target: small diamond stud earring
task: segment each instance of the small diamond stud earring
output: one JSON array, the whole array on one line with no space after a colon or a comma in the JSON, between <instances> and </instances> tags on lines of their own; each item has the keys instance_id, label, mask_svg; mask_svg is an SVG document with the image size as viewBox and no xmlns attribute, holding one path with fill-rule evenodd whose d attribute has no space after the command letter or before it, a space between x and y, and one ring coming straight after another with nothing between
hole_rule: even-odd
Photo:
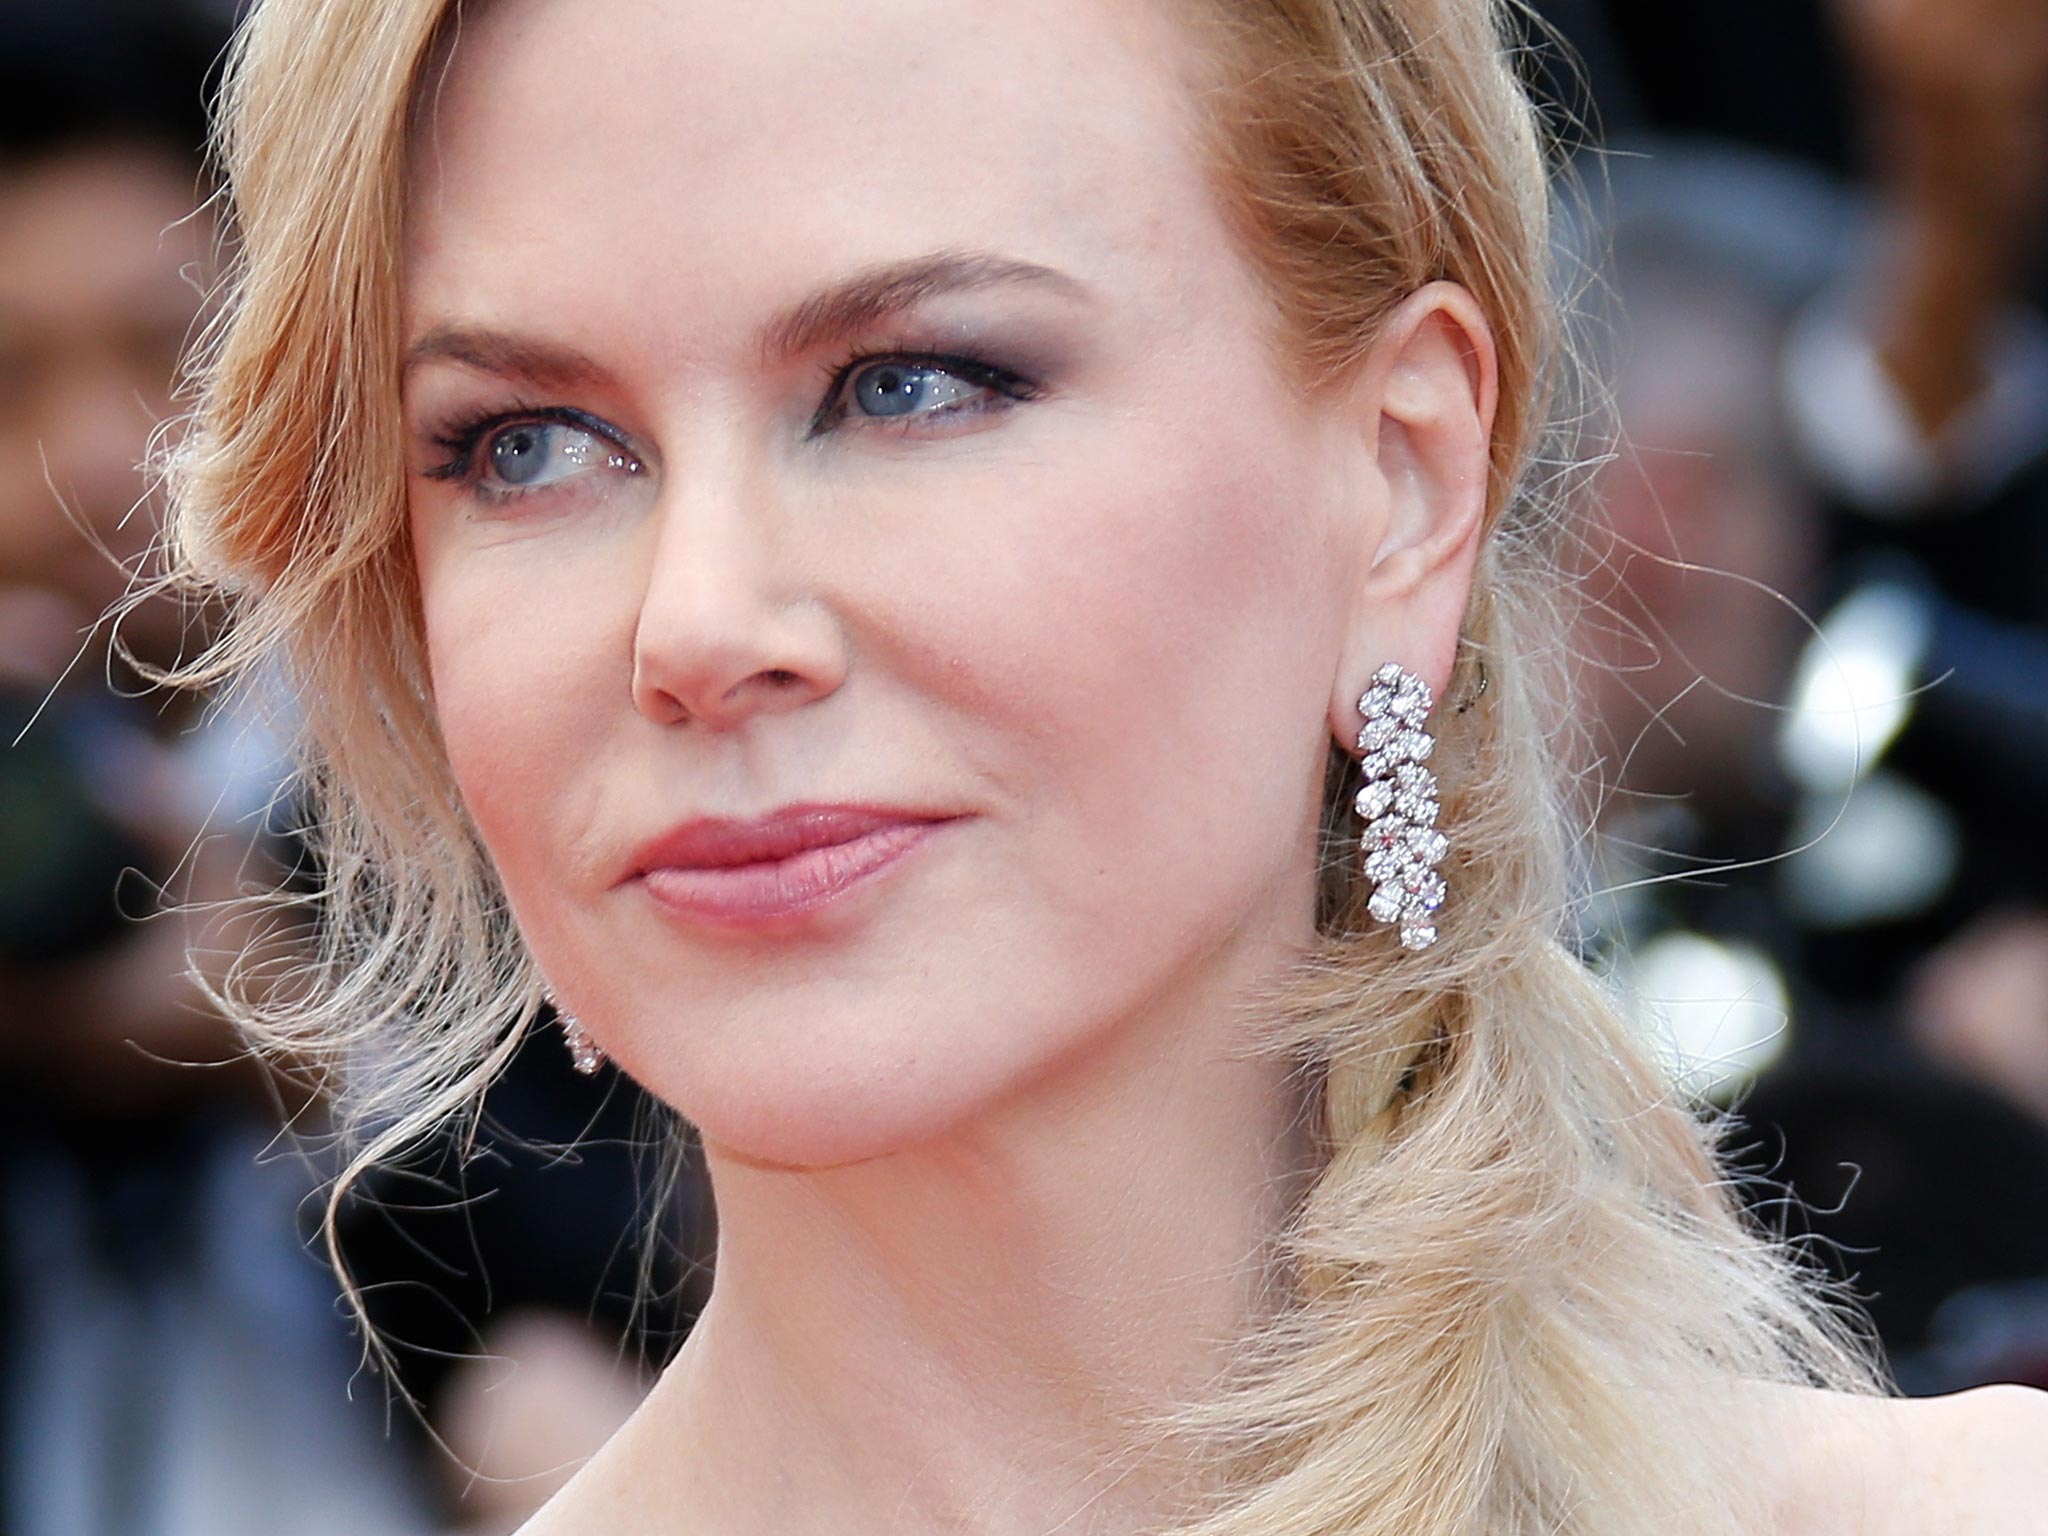
<instances>
[{"instance_id":1,"label":"small diamond stud earring","mask_svg":"<svg viewBox=\"0 0 2048 1536\"><path fill-rule=\"evenodd\" d=\"M543 996L556 1015L575 1070L582 1075L594 1075L606 1059L606 1054L594 1041L585 1026L563 1006L550 990L544 988Z\"/></svg>"}]
</instances>

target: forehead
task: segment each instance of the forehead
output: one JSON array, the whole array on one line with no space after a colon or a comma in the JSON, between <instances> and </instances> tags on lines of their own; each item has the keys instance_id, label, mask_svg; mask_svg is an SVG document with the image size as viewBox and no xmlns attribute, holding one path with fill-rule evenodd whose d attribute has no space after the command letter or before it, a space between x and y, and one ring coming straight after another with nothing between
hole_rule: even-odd
<instances>
[{"instance_id":1,"label":"forehead","mask_svg":"<svg viewBox=\"0 0 2048 1536\"><path fill-rule=\"evenodd\" d=\"M469 305L484 274L544 301L573 276L581 305L603 304L606 295L677 295L677 285L716 283L719 307L777 300L820 275L936 249L981 248L1137 281L1200 283L1189 245L1212 257L1225 242L1197 132L1196 54L1179 25L1147 0L753 0L500 0L466 19L443 68L427 79L414 148L408 214L408 286L411 305Z\"/></svg>"}]
</instances>

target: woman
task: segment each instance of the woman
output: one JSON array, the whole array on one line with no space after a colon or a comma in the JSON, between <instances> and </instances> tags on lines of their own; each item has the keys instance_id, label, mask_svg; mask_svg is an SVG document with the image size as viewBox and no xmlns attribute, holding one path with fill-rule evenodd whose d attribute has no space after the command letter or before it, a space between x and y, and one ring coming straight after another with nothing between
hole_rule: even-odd
<instances>
[{"instance_id":1,"label":"woman","mask_svg":"<svg viewBox=\"0 0 2048 1536\"><path fill-rule=\"evenodd\" d=\"M504 0L269 0L244 35L224 129L244 266L175 475L187 572L236 595L240 625L203 675L282 656L305 692L308 771L327 808L329 961L282 1010L247 1010L259 1039L356 1063L375 1158L464 1106L552 993L588 1062L606 1054L699 1128L720 1212L719 1274L700 1328L633 1420L528 1530L1440 1532L2015 1529L2024 1489L1969 1467L2027 1444L2044 1420L2030 1399L1900 1408L1804 1388L1868 1389L1868 1368L1730 1212L1701 1137L1555 936L1564 883L1552 824L1545 507L1523 490L1553 344L1536 136L1481 0L1044 0L1031 4Z\"/></svg>"}]
</instances>

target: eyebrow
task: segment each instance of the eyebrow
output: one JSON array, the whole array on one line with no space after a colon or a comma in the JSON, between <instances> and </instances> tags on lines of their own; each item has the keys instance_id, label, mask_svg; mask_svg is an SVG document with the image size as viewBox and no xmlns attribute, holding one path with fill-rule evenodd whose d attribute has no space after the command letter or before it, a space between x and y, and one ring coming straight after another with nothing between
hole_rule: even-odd
<instances>
[{"instance_id":1,"label":"eyebrow","mask_svg":"<svg viewBox=\"0 0 2048 1536\"><path fill-rule=\"evenodd\" d=\"M938 294L1017 284L1044 286L1077 298L1089 297L1089 290L1075 278L1046 266L984 253L945 252L871 268L793 305L773 319L762 331L761 350L764 360L787 359L869 328Z\"/></svg>"},{"instance_id":2,"label":"eyebrow","mask_svg":"<svg viewBox=\"0 0 2048 1536\"><path fill-rule=\"evenodd\" d=\"M428 331L408 349L401 371L407 375L423 363L439 360L454 362L481 372L521 378L546 387L573 387L607 379L608 372L586 354L565 346L532 340L492 328L442 325Z\"/></svg>"},{"instance_id":3,"label":"eyebrow","mask_svg":"<svg viewBox=\"0 0 2048 1536\"><path fill-rule=\"evenodd\" d=\"M764 361L786 360L871 327L936 295L1009 285L1042 286L1082 299L1091 292L1077 279L1050 267L985 253L943 252L870 268L798 302L775 315L761 331L759 346ZM408 349L403 364L404 374L429 361L450 361L481 372L524 379L548 387L570 387L604 381L610 376L600 364L579 350L494 329L449 324L433 327Z\"/></svg>"}]
</instances>

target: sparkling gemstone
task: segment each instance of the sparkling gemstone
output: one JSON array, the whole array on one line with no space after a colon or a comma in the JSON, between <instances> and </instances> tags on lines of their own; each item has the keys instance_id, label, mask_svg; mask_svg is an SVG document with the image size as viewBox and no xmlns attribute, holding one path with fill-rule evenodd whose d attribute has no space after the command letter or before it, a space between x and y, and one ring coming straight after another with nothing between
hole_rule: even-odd
<instances>
[{"instance_id":1,"label":"sparkling gemstone","mask_svg":"<svg viewBox=\"0 0 2048 1536\"><path fill-rule=\"evenodd\" d=\"M1383 816L1395 803L1396 791L1392 783L1382 779L1365 784L1360 790L1354 802L1354 808L1360 817L1370 821Z\"/></svg>"},{"instance_id":2,"label":"sparkling gemstone","mask_svg":"<svg viewBox=\"0 0 2048 1536\"><path fill-rule=\"evenodd\" d=\"M1408 822L1420 826L1433 825L1439 810L1438 804L1432 797L1412 791L1404 791L1395 795L1392 804L1393 810Z\"/></svg>"},{"instance_id":3,"label":"sparkling gemstone","mask_svg":"<svg viewBox=\"0 0 2048 1536\"><path fill-rule=\"evenodd\" d=\"M1366 825L1361 841L1363 872L1374 886L1367 908L1374 920L1399 927L1402 943L1413 950L1426 947L1438 937L1432 918L1447 897L1447 884L1434 867L1448 854L1448 839L1435 828L1441 813L1436 777L1423 764L1436 745L1425 725L1434 697L1424 682L1391 663L1380 668L1359 705L1364 722L1358 741L1363 782L1353 803Z\"/></svg>"},{"instance_id":4,"label":"sparkling gemstone","mask_svg":"<svg viewBox=\"0 0 2048 1536\"><path fill-rule=\"evenodd\" d=\"M577 1072L587 1075L596 1074L604 1060L604 1053L581 1023L571 1018L563 1017L562 1026L565 1040L570 1052L572 1064Z\"/></svg>"}]
</instances>

